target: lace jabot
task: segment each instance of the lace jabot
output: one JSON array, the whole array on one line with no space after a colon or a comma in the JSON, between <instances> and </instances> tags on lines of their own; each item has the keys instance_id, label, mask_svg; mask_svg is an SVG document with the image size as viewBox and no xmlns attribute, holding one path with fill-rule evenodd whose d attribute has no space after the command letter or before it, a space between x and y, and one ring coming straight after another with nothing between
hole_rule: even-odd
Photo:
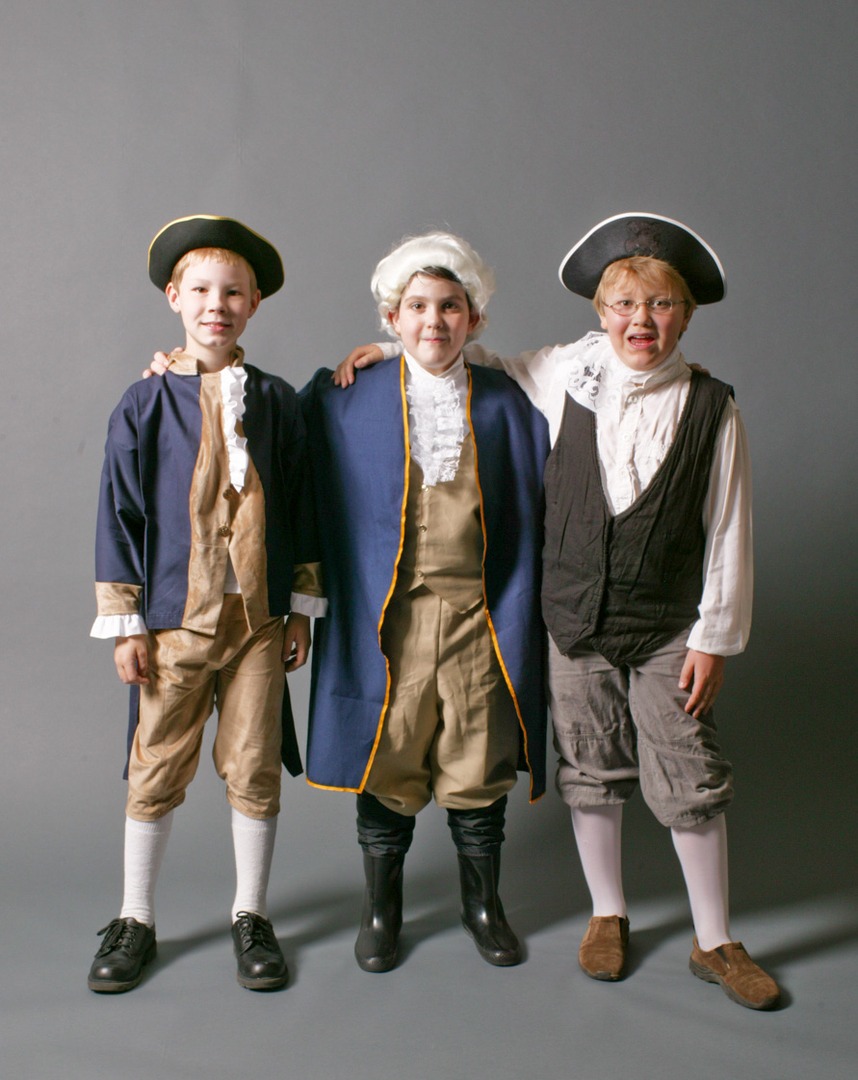
<instances>
[{"instance_id":1,"label":"lace jabot","mask_svg":"<svg viewBox=\"0 0 858 1080\"><path fill-rule=\"evenodd\" d=\"M406 393L409 409L411 456L422 469L425 483L430 486L454 480L457 472L462 444L468 432L466 409L468 378L461 355L447 372L437 376L426 372L406 353L407 374Z\"/></svg>"},{"instance_id":2,"label":"lace jabot","mask_svg":"<svg viewBox=\"0 0 858 1080\"><path fill-rule=\"evenodd\" d=\"M228 458L230 481L234 489L240 492L244 485L249 460L246 437L238 434L238 425L245 413L245 386L248 372L240 363L240 359L235 365L224 367L220 373L220 381L223 406L223 426Z\"/></svg>"}]
</instances>

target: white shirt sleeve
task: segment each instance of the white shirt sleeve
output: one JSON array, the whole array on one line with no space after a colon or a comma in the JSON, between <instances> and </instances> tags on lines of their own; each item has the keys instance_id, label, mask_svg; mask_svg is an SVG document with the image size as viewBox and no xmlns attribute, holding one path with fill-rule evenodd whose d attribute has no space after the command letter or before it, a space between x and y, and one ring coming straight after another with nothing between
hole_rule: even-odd
<instances>
[{"instance_id":1,"label":"white shirt sleeve","mask_svg":"<svg viewBox=\"0 0 858 1080\"><path fill-rule=\"evenodd\" d=\"M693 627L688 642L689 648L716 655L727 656L743 652L750 633L753 591L753 571L751 467L747 435L738 408L730 398L716 443L703 519L706 536L703 572L704 584L698 620Z\"/></svg>"},{"instance_id":2,"label":"white shirt sleeve","mask_svg":"<svg viewBox=\"0 0 858 1080\"><path fill-rule=\"evenodd\" d=\"M465 346L463 354L466 361L476 365L502 370L522 388L534 406L542 412L546 411L547 403L551 399L557 377L561 376L565 352L570 346L549 346L538 350L524 352L515 357L502 357L474 341ZM401 342L375 342L386 360L401 354L402 348Z\"/></svg>"},{"instance_id":3,"label":"white shirt sleeve","mask_svg":"<svg viewBox=\"0 0 858 1080\"><path fill-rule=\"evenodd\" d=\"M524 352L514 357L501 357L496 353L487 350L476 341L465 346L464 353L465 359L470 363L502 370L520 386L534 406L546 415L549 410L549 404L558 394L562 403L565 384L566 352L572 347L561 345L547 346L537 350Z\"/></svg>"},{"instance_id":4,"label":"white shirt sleeve","mask_svg":"<svg viewBox=\"0 0 858 1080\"><path fill-rule=\"evenodd\" d=\"M401 341L397 341L385 340L386 341L373 343L382 353L383 359L393 359L401 355L404 350Z\"/></svg>"}]
</instances>

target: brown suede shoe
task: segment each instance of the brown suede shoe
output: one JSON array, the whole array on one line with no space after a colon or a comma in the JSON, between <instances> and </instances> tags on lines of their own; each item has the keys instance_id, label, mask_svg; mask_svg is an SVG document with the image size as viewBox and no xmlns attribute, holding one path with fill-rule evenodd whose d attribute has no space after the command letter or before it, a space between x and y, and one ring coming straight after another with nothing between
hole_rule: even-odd
<instances>
[{"instance_id":1,"label":"brown suede shoe","mask_svg":"<svg viewBox=\"0 0 858 1080\"><path fill-rule=\"evenodd\" d=\"M720 984L727 996L740 1005L757 1010L771 1009L780 999L780 992L776 982L751 960L741 943L729 942L709 951L701 950L695 937L689 964L691 972L704 981Z\"/></svg>"},{"instance_id":2,"label":"brown suede shoe","mask_svg":"<svg viewBox=\"0 0 858 1080\"><path fill-rule=\"evenodd\" d=\"M629 937L629 921L627 917L613 916L595 916L591 918L579 949L578 960L581 968L590 978L606 981L616 981L623 977Z\"/></svg>"}]
</instances>

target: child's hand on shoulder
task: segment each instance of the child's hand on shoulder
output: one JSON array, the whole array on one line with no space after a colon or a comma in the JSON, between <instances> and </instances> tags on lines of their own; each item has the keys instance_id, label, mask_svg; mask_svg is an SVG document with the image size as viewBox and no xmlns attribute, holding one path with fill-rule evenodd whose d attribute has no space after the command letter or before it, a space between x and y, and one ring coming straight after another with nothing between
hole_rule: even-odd
<instances>
[{"instance_id":1,"label":"child's hand on shoulder","mask_svg":"<svg viewBox=\"0 0 858 1080\"><path fill-rule=\"evenodd\" d=\"M154 375L164 375L168 369L172 361L171 356L161 351L159 351L154 354L151 366L142 372L142 378L146 379Z\"/></svg>"},{"instance_id":2,"label":"child's hand on shoulder","mask_svg":"<svg viewBox=\"0 0 858 1080\"><path fill-rule=\"evenodd\" d=\"M376 344L367 344L356 348L337 367L332 377L334 384L341 387L351 386L355 379L355 369L366 367L383 359L383 354Z\"/></svg>"},{"instance_id":3,"label":"child's hand on shoulder","mask_svg":"<svg viewBox=\"0 0 858 1080\"><path fill-rule=\"evenodd\" d=\"M148 639L146 634L115 638L114 660L118 675L121 681L128 685L144 685L149 683Z\"/></svg>"}]
</instances>

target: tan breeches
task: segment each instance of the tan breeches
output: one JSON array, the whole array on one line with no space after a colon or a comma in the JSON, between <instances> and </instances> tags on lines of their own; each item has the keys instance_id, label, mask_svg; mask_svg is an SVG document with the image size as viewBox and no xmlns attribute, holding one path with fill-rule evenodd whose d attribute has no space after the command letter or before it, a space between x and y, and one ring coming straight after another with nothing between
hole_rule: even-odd
<instances>
[{"instance_id":1,"label":"tan breeches","mask_svg":"<svg viewBox=\"0 0 858 1080\"><path fill-rule=\"evenodd\" d=\"M365 790L397 813L413 816L434 797L439 806L452 809L470 809L490 805L515 786L520 727L513 703L494 651L483 604L462 615L424 586L393 598L387 609L382 635L383 648L390 664L391 688L389 707Z\"/></svg>"},{"instance_id":2,"label":"tan breeches","mask_svg":"<svg viewBox=\"0 0 858 1080\"><path fill-rule=\"evenodd\" d=\"M283 657L283 618L268 619L254 634L248 628L240 595L227 595L214 638L183 629L155 631L149 634L150 662L149 686L141 686L139 720L130 755L127 815L142 822L157 819L184 801L186 789L197 769L205 724L216 704L219 716L212 757L218 774L226 783L228 800L238 811L254 819L270 818L279 812L281 764L281 710L285 676Z\"/></svg>"}]
</instances>

